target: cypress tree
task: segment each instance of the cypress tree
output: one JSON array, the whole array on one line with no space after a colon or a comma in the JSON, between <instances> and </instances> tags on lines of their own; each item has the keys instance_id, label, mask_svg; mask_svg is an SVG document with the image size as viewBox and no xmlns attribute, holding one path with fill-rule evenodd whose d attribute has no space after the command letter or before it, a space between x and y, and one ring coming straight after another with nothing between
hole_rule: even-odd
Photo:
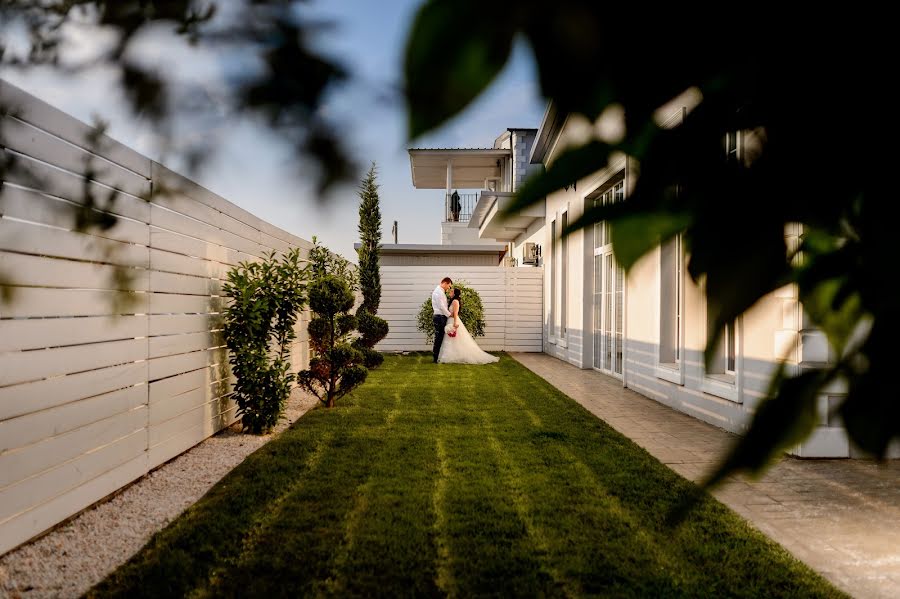
<instances>
[{"instance_id":1,"label":"cypress tree","mask_svg":"<svg viewBox=\"0 0 900 599\"><path fill-rule=\"evenodd\" d=\"M381 296L381 288L379 266L379 257L382 221L379 202L378 187L376 181L377 171L374 161L359 187L359 196L361 200L359 210L359 230L361 246L358 250L358 255L361 291L363 295L363 304L359 307L373 314L377 313Z\"/></svg>"},{"instance_id":2,"label":"cypress tree","mask_svg":"<svg viewBox=\"0 0 900 599\"><path fill-rule=\"evenodd\" d=\"M359 222L360 246L358 250L359 278L363 301L357 312L358 329L362 335L354 344L364 355L366 368L374 368L381 364L383 357L380 353L374 350L374 346L388 334L388 322L376 316L381 297L381 289L379 265L379 257L382 221L379 202L376 164L373 162L359 188L360 203L359 212Z\"/></svg>"}]
</instances>

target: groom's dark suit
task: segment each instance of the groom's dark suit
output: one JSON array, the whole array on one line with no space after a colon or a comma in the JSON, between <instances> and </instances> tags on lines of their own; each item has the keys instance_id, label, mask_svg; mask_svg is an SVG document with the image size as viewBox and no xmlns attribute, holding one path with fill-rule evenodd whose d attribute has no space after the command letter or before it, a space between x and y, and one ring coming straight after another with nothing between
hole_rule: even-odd
<instances>
[{"instance_id":1,"label":"groom's dark suit","mask_svg":"<svg viewBox=\"0 0 900 599\"><path fill-rule=\"evenodd\" d=\"M449 314L447 303L447 298L444 290L441 286L437 286L432 293L433 321L435 329L434 334L433 359L435 363L437 362L444 337L444 329L447 323Z\"/></svg>"},{"instance_id":2,"label":"groom's dark suit","mask_svg":"<svg viewBox=\"0 0 900 599\"><path fill-rule=\"evenodd\" d=\"M445 328L448 321L448 317L441 315L435 314L433 320L435 331L435 336L433 348L433 358L434 362L437 362L440 352L445 333Z\"/></svg>"}]
</instances>

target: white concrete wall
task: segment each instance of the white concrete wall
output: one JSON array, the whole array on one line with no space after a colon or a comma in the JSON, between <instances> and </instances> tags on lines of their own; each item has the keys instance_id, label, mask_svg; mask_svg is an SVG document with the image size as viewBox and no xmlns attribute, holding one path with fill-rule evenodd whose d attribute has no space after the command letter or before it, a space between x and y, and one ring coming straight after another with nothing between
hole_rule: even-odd
<instances>
[{"instance_id":1,"label":"white concrete wall","mask_svg":"<svg viewBox=\"0 0 900 599\"><path fill-rule=\"evenodd\" d=\"M306 250L312 245L245 211L107 137L97 149L86 143L91 128L0 80L0 104L18 109L0 120L0 145L17 159L14 167L6 172L0 202L0 278L12 293L11 301L0 301L0 555L166 462L235 420L235 405L230 398L233 380L221 330L222 284L228 270L240 261L257 260L266 252L298 246ZM120 219L112 229L73 231L77 205L83 202L85 159L94 161L94 181L87 184L102 203L112 193L116 202L108 209ZM292 353L295 368L302 368L308 357L305 314Z\"/></svg>"},{"instance_id":2,"label":"white concrete wall","mask_svg":"<svg viewBox=\"0 0 900 599\"><path fill-rule=\"evenodd\" d=\"M496 245L500 242L492 238L480 238L478 234L478 229L468 227L468 223L449 222L445 222L441 224L441 245Z\"/></svg>"},{"instance_id":3,"label":"white concrete wall","mask_svg":"<svg viewBox=\"0 0 900 599\"><path fill-rule=\"evenodd\" d=\"M426 342L425 335L416 329L416 317L420 308L443 277L449 276L455 281L464 281L478 292L483 302L486 324L485 336L475 339L485 351L523 351L540 352L542 348L541 320L543 308L541 302L543 269L464 266L381 266L382 297L378 314L389 322L390 330L388 336L375 348L381 351L429 351L432 346Z\"/></svg>"}]
</instances>

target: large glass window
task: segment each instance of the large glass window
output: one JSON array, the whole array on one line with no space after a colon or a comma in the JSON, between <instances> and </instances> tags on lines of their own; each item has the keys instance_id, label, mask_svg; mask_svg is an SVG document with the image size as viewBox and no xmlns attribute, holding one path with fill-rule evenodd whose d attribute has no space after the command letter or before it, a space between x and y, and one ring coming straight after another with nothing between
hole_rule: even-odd
<instances>
[{"instance_id":1,"label":"large glass window","mask_svg":"<svg viewBox=\"0 0 900 599\"><path fill-rule=\"evenodd\" d=\"M681 359L681 345L683 321L683 308L682 304L683 290L683 254L681 240L681 236L677 235L663 244L660 249L660 306L659 323L660 327L659 346L659 363L664 364L679 364Z\"/></svg>"},{"instance_id":2,"label":"large glass window","mask_svg":"<svg viewBox=\"0 0 900 599\"><path fill-rule=\"evenodd\" d=\"M611 230L608 222L602 221L595 224L593 231L594 236L593 291L593 368L619 376L623 374L624 362L624 270L616 263L612 249ZM616 182L600 191L593 199L589 200L593 206L606 206L622 200L624 196L624 180L620 177Z\"/></svg>"}]
</instances>

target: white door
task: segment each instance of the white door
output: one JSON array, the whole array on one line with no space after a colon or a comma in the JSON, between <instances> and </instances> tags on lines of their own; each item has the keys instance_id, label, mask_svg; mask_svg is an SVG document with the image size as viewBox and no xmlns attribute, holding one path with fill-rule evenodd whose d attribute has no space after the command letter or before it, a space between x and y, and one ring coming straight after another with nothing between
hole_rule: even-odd
<instances>
[{"instance_id":1,"label":"white door","mask_svg":"<svg viewBox=\"0 0 900 599\"><path fill-rule=\"evenodd\" d=\"M616 262L612 252L609 226L606 222L596 223L594 228L593 299L593 368L622 379L623 366L624 296L624 271ZM611 187L594 200L595 205L604 205L619 201L623 198L624 182L620 181Z\"/></svg>"}]
</instances>

